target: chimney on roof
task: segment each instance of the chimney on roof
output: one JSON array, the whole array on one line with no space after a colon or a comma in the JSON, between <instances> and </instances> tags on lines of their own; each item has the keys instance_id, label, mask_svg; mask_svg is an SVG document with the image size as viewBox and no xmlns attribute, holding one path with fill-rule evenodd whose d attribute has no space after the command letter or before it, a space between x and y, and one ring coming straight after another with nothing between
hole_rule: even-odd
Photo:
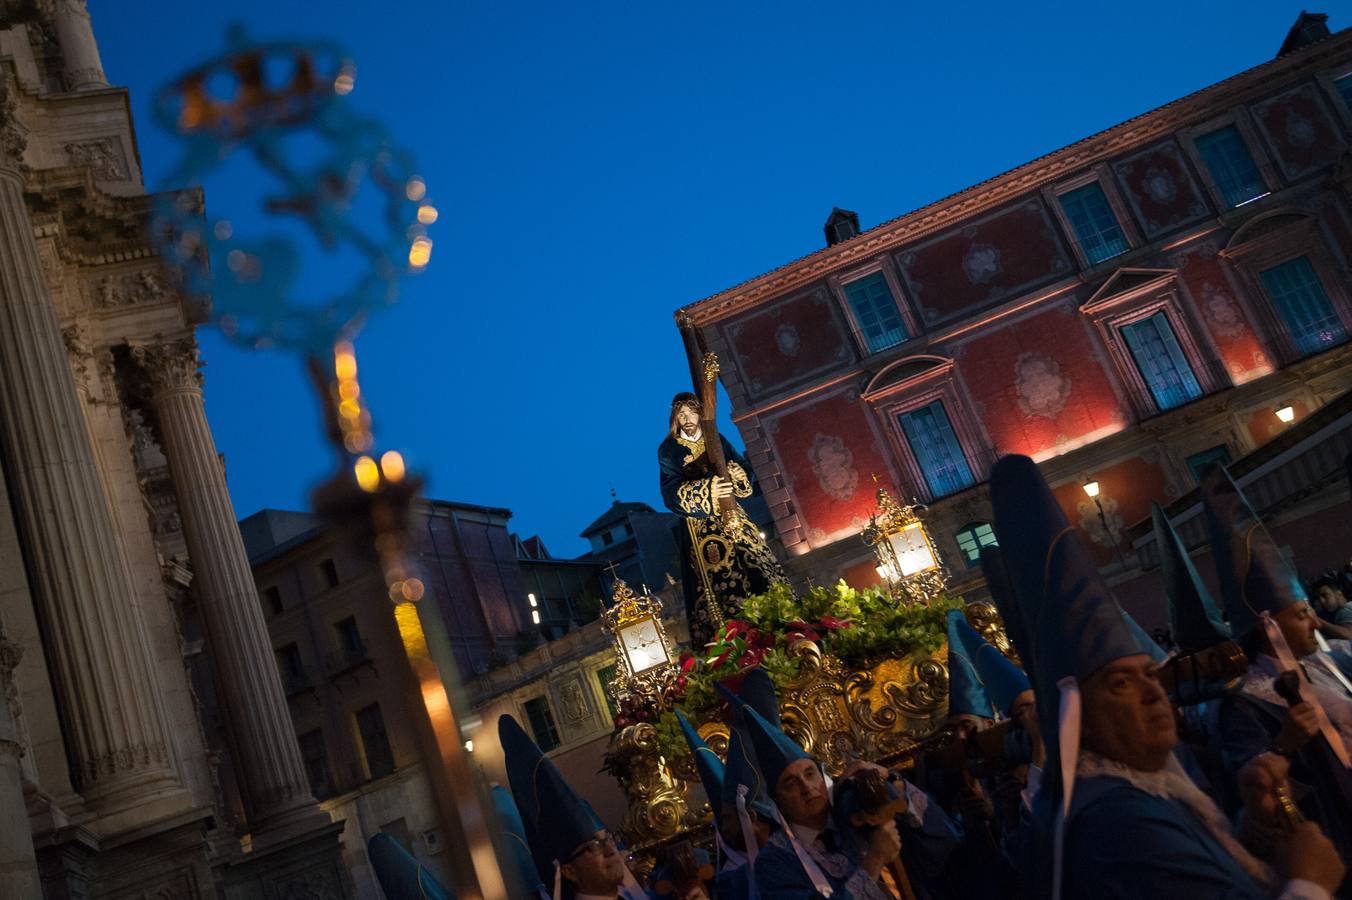
<instances>
[{"instance_id":1,"label":"chimney on roof","mask_svg":"<svg viewBox=\"0 0 1352 900\"><path fill-rule=\"evenodd\" d=\"M854 212L835 207L825 223L824 230L828 248L856 236L860 233L859 216Z\"/></svg>"},{"instance_id":2,"label":"chimney on roof","mask_svg":"<svg viewBox=\"0 0 1352 900\"><path fill-rule=\"evenodd\" d=\"M1330 31L1327 25L1328 14L1320 13L1312 13L1302 10L1288 33L1277 54L1280 57L1315 43L1330 36Z\"/></svg>"}]
</instances>

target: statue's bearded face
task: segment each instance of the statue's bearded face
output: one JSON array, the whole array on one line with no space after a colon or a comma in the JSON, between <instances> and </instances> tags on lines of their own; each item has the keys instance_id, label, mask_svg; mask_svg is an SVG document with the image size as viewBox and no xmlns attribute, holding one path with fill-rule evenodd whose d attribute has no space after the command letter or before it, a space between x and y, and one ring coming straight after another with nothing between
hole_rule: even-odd
<instances>
[{"instance_id":1,"label":"statue's bearded face","mask_svg":"<svg viewBox=\"0 0 1352 900\"><path fill-rule=\"evenodd\" d=\"M699 431L699 416L694 407L688 404L684 404L677 409L676 416L676 421L682 433L687 437L694 437Z\"/></svg>"}]
</instances>

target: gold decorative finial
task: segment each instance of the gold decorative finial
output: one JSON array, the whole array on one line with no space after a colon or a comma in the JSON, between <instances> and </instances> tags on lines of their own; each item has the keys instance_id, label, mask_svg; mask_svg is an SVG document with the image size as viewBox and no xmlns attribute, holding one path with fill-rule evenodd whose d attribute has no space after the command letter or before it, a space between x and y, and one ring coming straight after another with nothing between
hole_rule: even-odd
<instances>
[{"instance_id":1,"label":"gold decorative finial","mask_svg":"<svg viewBox=\"0 0 1352 900\"><path fill-rule=\"evenodd\" d=\"M720 371L719 364L715 353L711 352L706 352L703 358L703 371L706 382L711 383L715 381Z\"/></svg>"}]
</instances>

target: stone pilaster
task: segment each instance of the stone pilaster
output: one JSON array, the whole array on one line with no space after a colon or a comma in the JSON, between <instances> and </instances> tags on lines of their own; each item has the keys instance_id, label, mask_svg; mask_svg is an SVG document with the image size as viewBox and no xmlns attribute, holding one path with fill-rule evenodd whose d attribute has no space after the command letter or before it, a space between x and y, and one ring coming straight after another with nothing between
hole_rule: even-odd
<instances>
[{"instance_id":1,"label":"stone pilaster","mask_svg":"<svg viewBox=\"0 0 1352 900\"><path fill-rule=\"evenodd\" d=\"M48 654L67 727L67 739L80 791L100 818L135 809L137 819L177 809L190 802L172 770L161 698L152 676L149 649L130 579L129 566L115 532L62 337L35 246L19 165L24 141L13 120L8 78L0 78L0 436L10 453L16 521L28 540L32 585L45 622ZM120 820L109 818L104 824L114 830Z\"/></svg>"},{"instance_id":2,"label":"stone pilaster","mask_svg":"<svg viewBox=\"0 0 1352 900\"><path fill-rule=\"evenodd\" d=\"M196 344L191 338L135 347L132 354L145 375L151 405L179 503L184 535L194 573L194 585L233 757L255 846L271 832L281 834L326 825L329 820L312 797L252 574L206 414Z\"/></svg>"},{"instance_id":3,"label":"stone pilaster","mask_svg":"<svg viewBox=\"0 0 1352 900\"><path fill-rule=\"evenodd\" d=\"M0 629L0 883L5 889L5 896L21 900L39 900L42 896L39 873L26 808L23 785L24 773L22 760L26 749L20 730L14 702L10 697L13 673L22 653L22 647L8 640Z\"/></svg>"},{"instance_id":4,"label":"stone pilaster","mask_svg":"<svg viewBox=\"0 0 1352 900\"><path fill-rule=\"evenodd\" d=\"M45 6L56 31L57 39L62 51L63 71L67 89L71 91L92 90L108 86L85 0L47 0Z\"/></svg>"}]
</instances>

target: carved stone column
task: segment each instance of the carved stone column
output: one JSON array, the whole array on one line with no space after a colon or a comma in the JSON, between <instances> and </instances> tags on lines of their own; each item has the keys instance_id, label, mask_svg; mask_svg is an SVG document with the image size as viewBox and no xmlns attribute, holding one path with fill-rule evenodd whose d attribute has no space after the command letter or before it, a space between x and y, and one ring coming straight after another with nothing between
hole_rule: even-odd
<instances>
[{"instance_id":1,"label":"carved stone column","mask_svg":"<svg viewBox=\"0 0 1352 900\"><path fill-rule=\"evenodd\" d=\"M47 0L46 7L55 28L63 59L63 72L68 90L75 91L96 89L108 86L85 0Z\"/></svg>"},{"instance_id":2,"label":"carved stone column","mask_svg":"<svg viewBox=\"0 0 1352 900\"><path fill-rule=\"evenodd\" d=\"M151 405L178 499L184 534L194 572L194 586L246 812L257 847L260 833L290 831L301 825L323 825L329 821L312 797L252 574L206 414L196 344L191 338L135 347L132 352L147 380Z\"/></svg>"},{"instance_id":3,"label":"carved stone column","mask_svg":"<svg viewBox=\"0 0 1352 900\"><path fill-rule=\"evenodd\" d=\"M18 900L39 900L42 896L39 874L24 797L22 759L25 748L11 704L11 697L13 672L22 655L22 647L6 638L0 629L0 885L4 886L7 897L12 896Z\"/></svg>"},{"instance_id":4,"label":"carved stone column","mask_svg":"<svg viewBox=\"0 0 1352 900\"><path fill-rule=\"evenodd\" d=\"M12 120L14 103L7 78L0 77L0 438L8 449L17 524L26 539L34 593L46 624L44 633L78 786L93 812L103 815L134 809L138 818L189 802L171 766L162 702L153 678L150 652L131 583L128 564L116 535L62 338L35 245L18 165L24 143Z\"/></svg>"}]
</instances>

